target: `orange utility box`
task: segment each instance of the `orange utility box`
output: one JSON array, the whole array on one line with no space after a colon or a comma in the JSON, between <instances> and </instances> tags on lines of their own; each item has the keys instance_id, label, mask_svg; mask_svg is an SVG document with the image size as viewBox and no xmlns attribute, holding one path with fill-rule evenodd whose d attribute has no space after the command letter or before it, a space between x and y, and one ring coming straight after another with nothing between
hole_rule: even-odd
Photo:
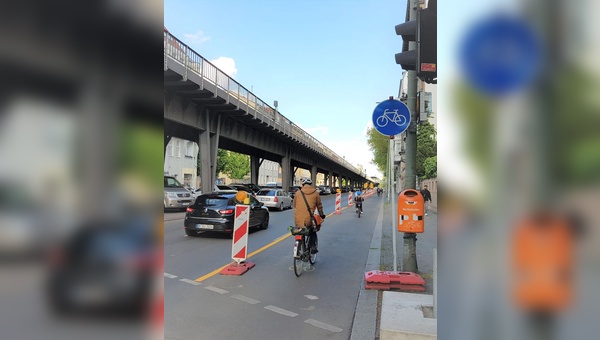
<instances>
[{"instance_id":1,"label":"orange utility box","mask_svg":"<svg viewBox=\"0 0 600 340\"><path fill-rule=\"evenodd\" d=\"M513 297L517 305L525 309L532 310L557 311L566 308L571 302L573 293L574 237L569 223L564 219L552 213L543 213L525 218L518 223L512 235L512 259L513 271L512 285Z\"/></svg>"},{"instance_id":2,"label":"orange utility box","mask_svg":"<svg viewBox=\"0 0 600 340\"><path fill-rule=\"evenodd\" d=\"M400 192L398 199L398 231L408 233L424 233L424 201L423 197L419 191L412 189L408 189Z\"/></svg>"}]
</instances>

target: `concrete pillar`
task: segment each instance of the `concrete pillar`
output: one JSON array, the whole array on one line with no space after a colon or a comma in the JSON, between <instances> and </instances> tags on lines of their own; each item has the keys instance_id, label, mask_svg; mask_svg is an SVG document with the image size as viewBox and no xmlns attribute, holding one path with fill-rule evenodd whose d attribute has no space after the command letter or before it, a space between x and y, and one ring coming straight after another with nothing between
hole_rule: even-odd
<instances>
[{"instance_id":1,"label":"concrete pillar","mask_svg":"<svg viewBox=\"0 0 600 340\"><path fill-rule=\"evenodd\" d=\"M211 160L212 162L211 167L212 183L215 182L218 175L216 172L217 168L218 148L220 135L221 119L221 115L216 115L211 118L212 122L216 120L216 127L215 129L216 133L210 137L211 141L210 140L211 154Z\"/></svg>"},{"instance_id":2,"label":"concrete pillar","mask_svg":"<svg viewBox=\"0 0 600 340\"><path fill-rule=\"evenodd\" d=\"M282 187L284 190L288 190L291 185L291 176L292 172L291 163L291 159L289 150L286 150L286 154L282 159L281 163L282 173Z\"/></svg>"},{"instance_id":3,"label":"concrete pillar","mask_svg":"<svg viewBox=\"0 0 600 340\"><path fill-rule=\"evenodd\" d=\"M259 172L260 164L262 163L259 158L260 157L250 155L251 175L251 180L250 178L251 183L258 185Z\"/></svg>"},{"instance_id":4,"label":"concrete pillar","mask_svg":"<svg viewBox=\"0 0 600 340\"><path fill-rule=\"evenodd\" d=\"M211 117L209 110L205 108L203 114L205 120L206 118L206 124L207 130L200 132L198 145L200 149L201 177L201 188L202 192L209 192L213 191L216 178L216 167L217 155L220 131L220 116L212 117L212 119L216 119L216 126L215 124L216 133L212 136L210 135Z\"/></svg>"},{"instance_id":5,"label":"concrete pillar","mask_svg":"<svg viewBox=\"0 0 600 340\"><path fill-rule=\"evenodd\" d=\"M316 165L313 165L311 169L311 179L314 187L315 185L316 187L316 183L317 177L318 169Z\"/></svg>"},{"instance_id":6,"label":"concrete pillar","mask_svg":"<svg viewBox=\"0 0 600 340\"><path fill-rule=\"evenodd\" d=\"M213 192L214 183L214 179L212 177L212 167L210 141L210 134L208 130L205 131L201 131L199 135L199 139L198 143L200 150L199 154L201 167L200 171L201 179L201 189L203 193Z\"/></svg>"},{"instance_id":7,"label":"concrete pillar","mask_svg":"<svg viewBox=\"0 0 600 340\"><path fill-rule=\"evenodd\" d=\"M327 179L326 184L327 185L331 187L333 187L333 176L334 178L333 172L329 171Z\"/></svg>"}]
</instances>

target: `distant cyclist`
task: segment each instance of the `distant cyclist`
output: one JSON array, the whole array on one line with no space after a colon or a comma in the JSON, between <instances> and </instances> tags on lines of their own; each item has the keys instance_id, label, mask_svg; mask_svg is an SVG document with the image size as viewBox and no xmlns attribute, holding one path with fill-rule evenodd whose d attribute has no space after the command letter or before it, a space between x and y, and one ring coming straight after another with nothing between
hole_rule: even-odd
<instances>
[{"instance_id":1,"label":"distant cyclist","mask_svg":"<svg viewBox=\"0 0 600 340\"><path fill-rule=\"evenodd\" d=\"M293 204L294 208L294 222L296 227L304 228L313 226L313 220L312 215L316 208L321 218L325 219L326 215L324 214L322 204L319 193L312 185L312 180L309 178L305 178L301 180L302 188L294 196ZM310 246L313 254L318 252L317 232L321 228L317 225L317 230L311 228L309 248ZM306 198L306 203L304 199L304 198ZM309 207L307 209L307 203Z\"/></svg>"},{"instance_id":2,"label":"distant cyclist","mask_svg":"<svg viewBox=\"0 0 600 340\"><path fill-rule=\"evenodd\" d=\"M362 195L362 193L360 190L356 192L354 200L356 207L357 210L360 209L360 212L363 213L363 205L364 199Z\"/></svg>"}]
</instances>

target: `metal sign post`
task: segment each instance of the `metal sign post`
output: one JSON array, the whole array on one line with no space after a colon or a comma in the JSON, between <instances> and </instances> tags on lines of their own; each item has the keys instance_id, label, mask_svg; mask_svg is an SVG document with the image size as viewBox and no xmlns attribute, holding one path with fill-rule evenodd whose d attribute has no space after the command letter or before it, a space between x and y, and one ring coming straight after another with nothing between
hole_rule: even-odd
<instances>
[{"instance_id":1,"label":"metal sign post","mask_svg":"<svg viewBox=\"0 0 600 340\"><path fill-rule=\"evenodd\" d=\"M410 111L406 105L390 96L388 100L383 101L377 105L373 112L372 119L373 124L376 130L382 134L390 137L388 164L388 183L392 210L393 248L394 266L393 271L397 272L396 228L397 220L396 192L395 190L393 170L394 168L394 159L395 149L394 136L403 132L407 129L410 123L411 119Z\"/></svg>"}]
</instances>

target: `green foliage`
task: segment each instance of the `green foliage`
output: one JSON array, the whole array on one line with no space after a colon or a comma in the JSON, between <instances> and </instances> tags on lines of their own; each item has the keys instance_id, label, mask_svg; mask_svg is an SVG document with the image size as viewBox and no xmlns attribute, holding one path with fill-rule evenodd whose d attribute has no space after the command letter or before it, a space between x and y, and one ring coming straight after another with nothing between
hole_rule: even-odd
<instances>
[{"instance_id":1,"label":"green foliage","mask_svg":"<svg viewBox=\"0 0 600 340\"><path fill-rule=\"evenodd\" d=\"M217 154L217 165L216 174L223 173L224 173L226 161L228 157L228 150L218 149ZM201 177L201 167L200 150L199 150L197 158L197 175Z\"/></svg>"},{"instance_id":2,"label":"green foliage","mask_svg":"<svg viewBox=\"0 0 600 340\"><path fill-rule=\"evenodd\" d=\"M436 131L433 125L428 122L418 125L417 138L417 145L416 168L416 173L419 178L432 178L427 176L425 166L426 161L430 158L437 156L437 144ZM437 172L437 157L435 161L436 165L436 174Z\"/></svg>"},{"instance_id":3,"label":"green foliage","mask_svg":"<svg viewBox=\"0 0 600 340\"><path fill-rule=\"evenodd\" d=\"M162 170L159 171L161 162L164 166L164 155L156 151L159 150L159 143L163 143L164 148L164 138L162 142L161 140L163 133L162 129L154 126L135 123L137 124L126 124L121 131L121 140L120 147L118 151L119 166L122 171L132 174L138 179L144 181L147 185L154 186L158 185L163 182L161 178L164 174Z\"/></svg>"},{"instance_id":4,"label":"green foliage","mask_svg":"<svg viewBox=\"0 0 600 340\"><path fill-rule=\"evenodd\" d=\"M430 157L426 159L423 165L424 165L424 171L425 173L423 177L424 179L435 178L437 177L437 156L433 156L435 157Z\"/></svg>"},{"instance_id":5,"label":"green foliage","mask_svg":"<svg viewBox=\"0 0 600 340\"><path fill-rule=\"evenodd\" d=\"M218 157L222 162L223 168L222 172L228 175L232 179L241 179L245 176L250 173L250 156L248 155L241 154L230 151L226 151L226 157Z\"/></svg>"},{"instance_id":6,"label":"green foliage","mask_svg":"<svg viewBox=\"0 0 600 340\"><path fill-rule=\"evenodd\" d=\"M373 156L372 163L376 165L379 171L387 177L387 168L389 145L389 136L385 136L379 133L374 127L370 127L367 131L367 142L371 151L373 152Z\"/></svg>"}]
</instances>

